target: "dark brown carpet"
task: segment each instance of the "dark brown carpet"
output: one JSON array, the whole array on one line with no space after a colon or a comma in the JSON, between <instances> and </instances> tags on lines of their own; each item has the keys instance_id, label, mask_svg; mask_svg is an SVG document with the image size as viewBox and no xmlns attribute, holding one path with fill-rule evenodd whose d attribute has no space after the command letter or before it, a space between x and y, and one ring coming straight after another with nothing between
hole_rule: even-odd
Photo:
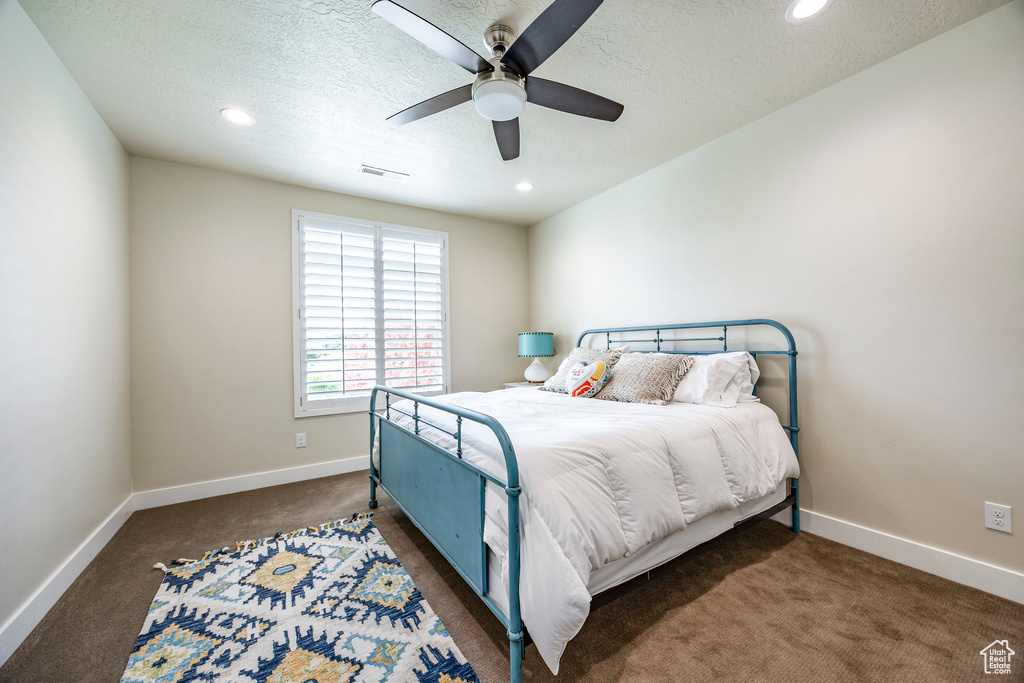
<instances>
[{"instance_id":1,"label":"dark brown carpet","mask_svg":"<svg viewBox=\"0 0 1024 683\"><path fill-rule=\"evenodd\" d=\"M993 640L1007 638L1018 653L1011 676L997 679L1024 681L1024 606L806 534L796 536L777 523L766 522L744 531L730 533L689 553L636 589L613 598L595 610L562 659L562 674L553 678L532 647L527 649L526 681L564 683L576 681L969 681L996 678L983 674L980 650ZM365 510L368 487L364 472L136 512L78 579L0 671L0 682L117 682L163 576L151 564L199 554L236 541L324 522ZM384 496L375 522L484 682L508 681L507 644L503 628L430 544Z\"/></svg>"}]
</instances>

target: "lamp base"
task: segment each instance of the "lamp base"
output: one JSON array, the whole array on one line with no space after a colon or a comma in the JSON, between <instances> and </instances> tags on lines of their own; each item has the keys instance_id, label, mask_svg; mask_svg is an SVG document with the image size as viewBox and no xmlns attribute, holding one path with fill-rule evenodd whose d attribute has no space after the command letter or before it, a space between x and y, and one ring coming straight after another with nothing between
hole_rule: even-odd
<instances>
[{"instance_id":1,"label":"lamp base","mask_svg":"<svg viewBox=\"0 0 1024 683\"><path fill-rule=\"evenodd\" d=\"M549 371L541 362L539 358L535 358L525 371L524 375L526 380L532 383L540 383L545 381L550 375Z\"/></svg>"}]
</instances>

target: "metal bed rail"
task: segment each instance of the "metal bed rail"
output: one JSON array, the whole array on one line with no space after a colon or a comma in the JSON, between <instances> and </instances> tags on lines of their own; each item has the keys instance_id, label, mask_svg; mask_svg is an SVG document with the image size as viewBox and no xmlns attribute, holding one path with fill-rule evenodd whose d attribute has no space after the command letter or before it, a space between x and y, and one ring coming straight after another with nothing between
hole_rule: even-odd
<instances>
[{"instance_id":1,"label":"metal bed rail","mask_svg":"<svg viewBox=\"0 0 1024 683\"><path fill-rule=\"evenodd\" d=\"M378 385L371 391L370 406L371 450L376 444L379 467L375 464L372 449L370 461L370 509L377 508L376 488L380 486L435 546L485 603L505 627L510 644L511 681L520 683L525 644L520 601L520 576L521 558L519 512L520 487L518 465L512 444L504 428L495 418L475 411L423 397L410 392ZM507 496L509 577L508 596L509 609L507 617L488 594L487 547L483 539L486 485L488 481L502 488ZM463 459L462 429L465 419L489 427L496 438L504 456L506 474L504 480ZM451 431L419 416L421 404L456 416L456 429ZM452 452L420 436L421 423L448 435L456 441L456 450ZM412 431L390 420L392 411L413 419ZM391 405L391 396L414 402L412 413ZM383 415L377 408L378 393L386 395Z\"/></svg>"}]
</instances>

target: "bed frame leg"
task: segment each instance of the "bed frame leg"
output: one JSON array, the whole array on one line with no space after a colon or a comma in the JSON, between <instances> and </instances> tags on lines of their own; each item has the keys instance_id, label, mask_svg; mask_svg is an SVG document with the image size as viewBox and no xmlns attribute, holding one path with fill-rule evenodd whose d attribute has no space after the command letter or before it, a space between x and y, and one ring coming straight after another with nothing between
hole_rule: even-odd
<instances>
[{"instance_id":1,"label":"bed frame leg","mask_svg":"<svg viewBox=\"0 0 1024 683\"><path fill-rule=\"evenodd\" d=\"M798 488L798 479L792 479L792 491L795 496L795 500L791 509L792 511L792 532L798 534L801 532L800 519L799 486Z\"/></svg>"},{"instance_id":2,"label":"bed frame leg","mask_svg":"<svg viewBox=\"0 0 1024 683\"><path fill-rule=\"evenodd\" d=\"M373 457L374 446L376 443L376 435L377 421L381 417L376 411L376 399L378 391L378 386L371 391L369 416L370 428L370 437L371 451L369 461L370 494L368 504L370 510L376 509L378 505L376 494L377 483L376 482L377 470L374 464ZM386 395L388 409L390 409L390 393ZM390 410L388 411L388 418L390 418Z\"/></svg>"},{"instance_id":3,"label":"bed frame leg","mask_svg":"<svg viewBox=\"0 0 1024 683\"><path fill-rule=\"evenodd\" d=\"M517 633L508 632L508 636L510 641L511 683L522 683L522 664L524 657L524 633L521 631Z\"/></svg>"}]
</instances>

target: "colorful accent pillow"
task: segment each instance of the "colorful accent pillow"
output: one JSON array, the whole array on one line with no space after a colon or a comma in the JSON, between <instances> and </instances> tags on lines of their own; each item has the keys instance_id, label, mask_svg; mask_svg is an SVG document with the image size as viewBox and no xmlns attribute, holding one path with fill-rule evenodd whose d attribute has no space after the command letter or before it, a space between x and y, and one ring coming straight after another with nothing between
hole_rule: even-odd
<instances>
[{"instance_id":1,"label":"colorful accent pillow","mask_svg":"<svg viewBox=\"0 0 1024 683\"><path fill-rule=\"evenodd\" d=\"M614 368L622 354L618 349L609 350L582 348L577 347L573 349L567 358L561 363L557 372L545 382L541 389L556 393L566 393L566 380L569 370L580 362L589 365L602 360L609 369Z\"/></svg>"},{"instance_id":2,"label":"colorful accent pillow","mask_svg":"<svg viewBox=\"0 0 1024 683\"><path fill-rule=\"evenodd\" d=\"M676 388L695 361L691 356L675 354L655 353L630 353L623 356L615 367L615 371L607 385L595 398L604 400L661 405L671 400Z\"/></svg>"},{"instance_id":3,"label":"colorful accent pillow","mask_svg":"<svg viewBox=\"0 0 1024 683\"><path fill-rule=\"evenodd\" d=\"M566 392L574 397L591 398L604 387L610 377L610 372L606 364L602 361L590 364L581 361L569 369L566 384Z\"/></svg>"}]
</instances>

